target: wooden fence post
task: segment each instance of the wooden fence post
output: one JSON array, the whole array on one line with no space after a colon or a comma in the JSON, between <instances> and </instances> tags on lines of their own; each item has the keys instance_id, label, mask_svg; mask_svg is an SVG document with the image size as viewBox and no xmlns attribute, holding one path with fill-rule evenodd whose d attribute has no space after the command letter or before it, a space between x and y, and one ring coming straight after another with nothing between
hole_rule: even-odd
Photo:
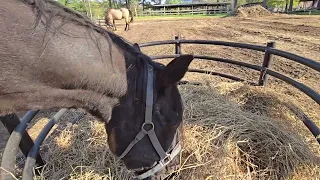
<instances>
[{"instance_id":1,"label":"wooden fence post","mask_svg":"<svg viewBox=\"0 0 320 180\"><path fill-rule=\"evenodd\" d=\"M266 70L269 68L271 59L272 59L272 54L270 54L268 50L270 49L268 48L274 48L275 46L275 42L268 42L267 44L267 48L265 52L264 58L262 66L263 70L261 70L258 84L260 86L262 86L266 85L268 77L267 73L266 75Z\"/></svg>"},{"instance_id":2,"label":"wooden fence post","mask_svg":"<svg viewBox=\"0 0 320 180\"><path fill-rule=\"evenodd\" d=\"M176 35L175 38L176 41L175 46L175 54L181 54L181 45L179 41L180 40L180 36L178 35Z\"/></svg>"}]
</instances>

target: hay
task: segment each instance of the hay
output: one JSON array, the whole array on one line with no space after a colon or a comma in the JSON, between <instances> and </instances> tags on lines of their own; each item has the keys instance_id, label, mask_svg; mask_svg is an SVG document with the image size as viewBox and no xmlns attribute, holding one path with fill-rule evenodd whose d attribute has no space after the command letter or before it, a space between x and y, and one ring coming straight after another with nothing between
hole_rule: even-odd
<instances>
[{"instance_id":1,"label":"hay","mask_svg":"<svg viewBox=\"0 0 320 180\"><path fill-rule=\"evenodd\" d=\"M186 107L185 118L189 129L184 132L187 134L191 133L194 135L188 136L185 148L190 154L195 153L198 155L193 155L192 163L200 164L211 160L213 161L200 168L194 168L182 174L183 179L205 179L206 174L222 178L240 178L281 179L289 176L293 176L295 170L302 166L313 167L314 171L313 174L319 173L319 167L314 165L315 156L301 136L292 129L269 118L255 113L244 111L235 104L216 93L216 90L209 87L185 87L180 89L184 95ZM203 135L196 137L194 133ZM194 147L197 143L201 148ZM194 141L188 142L194 137ZM202 154L201 158L197 158Z\"/></svg>"},{"instance_id":2,"label":"hay","mask_svg":"<svg viewBox=\"0 0 320 180\"><path fill-rule=\"evenodd\" d=\"M259 17L268 16L272 15L272 13L260 5L254 5L256 6L246 7L239 7L236 12L236 16L241 17L249 18L250 17Z\"/></svg>"},{"instance_id":3,"label":"hay","mask_svg":"<svg viewBox=\"0 0 320 180\"><path fill-rule=\"evenodd\" d=\"M320 154L319 144L315 140L309 130L304 126L302 122L306 115L313 120L320 127L320 112L316 109L308 108L314 104L312 104L304 98L296 98L302 93L296 90L293 91L284 87L276 86L277 91L273 91L275 87L263 87L251 86L240 83L220 83L216 87L219 92L225 96L230 100L238 104L242 110L247 111L258 114L262 116L269 117L286 127L290 127L293 131L298 132L302 135L305 141L308 142L312 149L316 154ZM313 106L317 106L316 102Z\"/></svg>"},{"instance_id":4,"label":"hay","mask_svg":"<svg viewBox=\"0 0 320 180\"><path fill-rule=\"evenodd\" d=\"M241 83L217 83L213 88L211 83L204 86L183 85L178 87L182 94L185 108L184 119L184 137L183 150L180 157L181 166L175 179L304 179L311 179L315 177L320 177L320 167L316 165L317 158L309 147L304 138L294 130L295 126L286 126L292 122L285 123L286 119L276 120L287 116L278 116L272 119L265 113L257 112L266 112L265 107L278 104L279 100L272 98L260 99L256 97L256 103L251 103L252 109L243 107L246 97L244 92L254 93L259 91L244 89L245 85ZM107 179L120 180L133 179L132 174L111 153L107 145L107 137L103 124L96 121L87 114L79 123L71 127L67 127L62 130L58 128L44 143L41 148L42 154L47 163L38 179Z\"/></svg>"}]
</instances>

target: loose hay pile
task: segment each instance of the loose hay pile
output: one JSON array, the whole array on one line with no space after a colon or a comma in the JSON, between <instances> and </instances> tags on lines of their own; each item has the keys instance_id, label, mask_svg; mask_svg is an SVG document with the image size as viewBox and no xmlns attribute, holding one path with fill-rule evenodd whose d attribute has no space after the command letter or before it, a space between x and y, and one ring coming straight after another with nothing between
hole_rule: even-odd
<instances>
[{"instance_id":1,"label":"loose hay pile","mask_svg":"<svg viewBox=\"0 0 320 180\"><path fill-rule=\"evenodd\" d=\"M188 171L182 172L183 179L204 179L208 176L224 178L257 179L279 179L292 176L296 178L295 172L297 168L308 169L312 169L312 172L306 172L304 177L320 177L320 171L319 166L316 166L314 160L316 159L314 154L309 148L300 135L293 129L269 118L252 112L244 111L238 106L216 92L218 89L207 87L181 87L186 106L185 119L187 123L186 136L185 153L190 153L194 159L190 160L190 163L201 164L207 164L197 168L193 168Z\"/></svg>"},{"instance_id":2,"label":"loose hay pile","mask_svg":"<svg viewBox=\"0 0 320 180\"><path fill-rule=\"evenodd\" d=\"M241 17L259 17L268 16L272 15L272 13L260 5L254 5L256 6L246 7L239 7L236 12L236 16Z\"/></svg>"},{"instance_id":3,"label":"loose hay pile","mask_svg":"<svg viewBox=\"0 0 320 180\"><path fill-rule=\"evenodd\" d=\"M320 167L315 165L317 158L303 139L291 126L287 126L279 121L272 120L265 115L246 110L229 99L230 95L243 86L242 84L226 83L215 87L183 85L179 87L183 97L185 109L184 118L184 148L181 155L181 167L175 179L283 179L295 179L320 177ZM42 148L44 158L48 163L38 179L109 179L118 180L133 179L131 174L110 152L107 145L107 137L103 125L89 116L81 120L78 124L64 130L55 135L48 138ZM233 84L227 87L226 84ZM219 92L227 96L222 96Z\"/></svg>"}]
</instances>

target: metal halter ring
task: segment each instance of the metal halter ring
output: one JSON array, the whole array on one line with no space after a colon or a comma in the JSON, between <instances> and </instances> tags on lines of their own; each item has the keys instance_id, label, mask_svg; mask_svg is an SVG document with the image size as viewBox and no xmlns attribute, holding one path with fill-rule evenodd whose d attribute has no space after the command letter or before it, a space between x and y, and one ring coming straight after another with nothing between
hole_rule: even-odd
<instances>
[{"instance_id":1,"label":"metal halter ring","mask_svg":"<svg viewBox=\"0 0 320 180\"><path fill-rule=\"evenodd\" d=\"M152 122L148 123L144 122L141 128L142 132L146 133L146 134L151 131L154 130L154 124ZM145 128L149 125L151 125L151 128L149 129Z\"/></svg>"}]
</instances>

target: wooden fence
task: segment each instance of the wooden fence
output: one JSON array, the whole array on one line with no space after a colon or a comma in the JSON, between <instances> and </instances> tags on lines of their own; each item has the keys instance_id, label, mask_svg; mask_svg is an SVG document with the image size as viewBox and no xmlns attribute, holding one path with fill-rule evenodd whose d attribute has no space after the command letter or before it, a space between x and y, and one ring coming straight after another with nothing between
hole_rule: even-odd
<instances>
[{"instance_id":1,"label":"wooden fence","mask_svg":"<svg viewBox=\"0 0 320 180\"><path fill-rule=\"evenodd\" d=\"M137 16L158 16L175 15L188 15L205 14L211 14L224 13L228 13L232 10L231 9L227 7L228 8L206 9L179 9L179 8L175 10L159 10L147 11L139 12L138 11Z\"/></svg>"},{"instance_id":2,"label":"wooden fence","mask_svg":"<svg viewBox=\"0 0 320 180\"><path fill-rule=\"evenodd\" d=\"M230 13L232 10L228 7L224 8L216 8L208 9L210 8L202 9L195 9L197 8L191 9L178 9L180 8L173 10L151 10L153 11L148 10L140 12L138 12L136 16L140 17L147 16L158 16L177 15L197 15L201 14L208 15L213 14ZM96 19L95 21L98 25L103 26L105 25L105 20L103 19Z\"/></svg>"}]
</instances>

